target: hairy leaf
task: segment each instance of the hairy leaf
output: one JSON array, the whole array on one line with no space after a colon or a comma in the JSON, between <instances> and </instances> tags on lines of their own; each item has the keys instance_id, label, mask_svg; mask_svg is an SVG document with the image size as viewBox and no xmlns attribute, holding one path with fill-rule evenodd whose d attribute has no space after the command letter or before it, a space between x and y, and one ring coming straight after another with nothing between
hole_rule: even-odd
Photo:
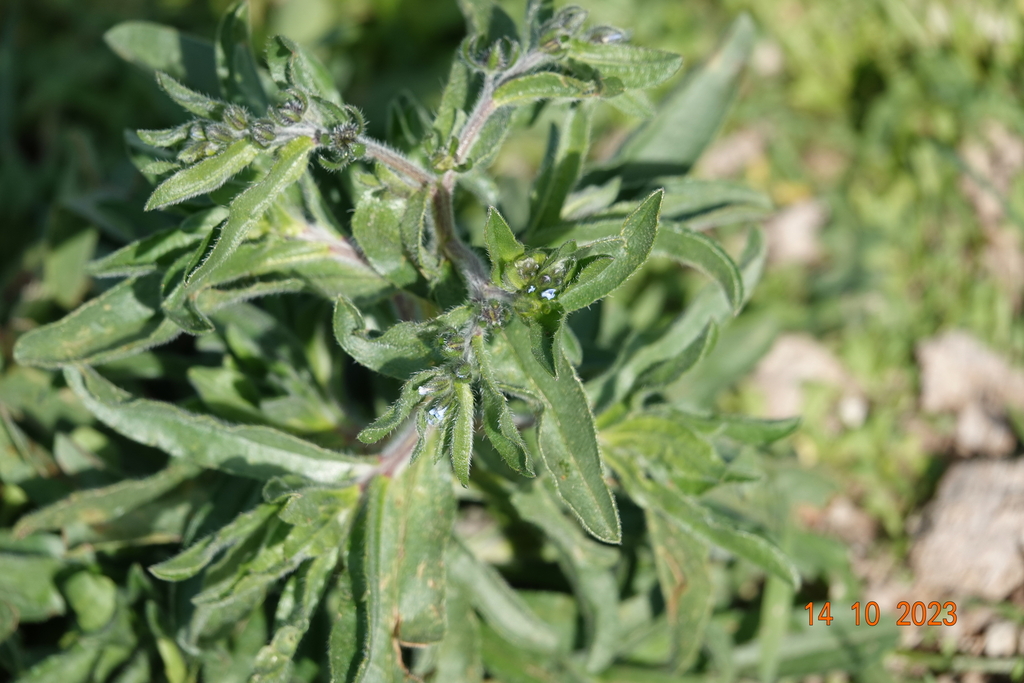
<instances>
[{"instance_id":1,"label":"hairy leaf","mask_svg":"<svg viewBox=\"0 0 1024 683\"><path fill-rule=\"evenodd\" d=\"M592 417L580 381L560 350L555 356L557 376L552 376L529 351L529 335L524 325L515 320L502 331L532 390L531 395L540 399L542 406L539 417L538 440L541 454L548 468L552 472L559 494L588 531L601 540L617 544L621 539L621 529L615 503L604 479Z\"/></svg>"},{"instance_id":2,"label":"hairy leaf","mask_svg":"<svg viewBox=\"0 0 1024 683\"><path fill-rule=\"evenodd\" d=\"M655 87L670 78L678 70L682 63L682 56L659 50L623 44L604 44L581 40L572 40L569 45L569 57L597 69L603 77L614 77L619 79L626 88L635 88L639 89Z\"/></svg>"},{"instance_id":3,"label":"hairy leaf","mask_svg":"<svg viewBox=\"0 0 1024 683\"><path fill-rule=\"evenodd\" d=\"M248 166L258 155L259 149L246 138L233 143L223 151L194 165L177 172L158 186L150 197L145 206L145 210L154 210L182 202L194 197L214 191Z\"/></svg>"},{"instance_id":4,"label":"hairy leaf","mask_svg":"<svg viewBox=\"0 0 1024 683\"><path fill-rule=\"evenodd\" d=\"M334 311L333 326L335 336L342 348L359 363L374 370L403 380L437 361L433 344L437 335L436 328L431 324L403 322L393 325L376 337L369 337L361 312L355 305L343 297L339 297Z\"/></svg>"},{"instance_id":5,"label":"hairy leaf","mask_svg":"<svg viewBox=\"0 0 1024 683\"><path fill-rule=\"evenodd\" d=\"M484 228L484 238L491 264L491 278L494 285L502 286L505 272L517 259L524 255L526 249L516 238L508 224L495 208L491 207L488 211L488 215Z\"/></svg>"},{"instance_id":6,"label":"hairy leaf","mask_svg":"<svg viewBox=\"0 0 1024 683\"><path fill-rule=\"evenodd\" d=\"M501 85L495 90L493 98L496 105L523 104L542 99L564 99L575 100L600 94L601 88L599 84L552 72L540 72L513 79Z\"/></svg>"},{"instance_id":7,"label":"hairy leaf","mask_svg":"<svg viewBox=\"0 0 1024 683\"><path fill-rule=\"evenodd\" d=\"M244 476L265 479L275 475L296 474L322 483L342 483L369 469L370 465L353 458L324 449L279 431L261 426L229 426L211 417L192 414L170 404L132 397L88 368L79 369L65 368L65 379L80 399L96 417L115 430L138 442L153 446L203 467L221 469Z\"/></svg>"},{"instance_id":8,"label":"hairy leaf","mask_svg":"<svg viewBox=\"0 0 1024 683\"><path fill-rule=\"evenodd\" d=\"M745 300L741 273L736 265L724 250L714 241L700 233L671 225L663 227L659 232L652 251L656 255L667 256L699 270L719 284L728 299L734 313L738 313Z\"/></svg>"},{"instance_id":9,"label":"hairy leaf","mask_svg":"<svg viewBox=\"0 0 1024 683\"><path fill-rule=\"evenodd\" d=\"M588 306L612 292L641 267L650 253L658 231L659 214L663 193L660 189L650 195L625 219L620 234L621 246L614 251L612 261L600 261L584 269L579 275L576 282L557 298L559 303L569 312Z\"/></svg>"},{"instance_id":10,"label":"hairy leaf","mask_svg":"<svg viewBox=\"0 0 1024 683\"><path fill-rule=\"evenodd\" d=\"M163 316L160 306L161 273L155 273L139 278L129 278L89 301L64 318L31 331L18 339L14 353L17 363L48 368L58 368L71 363L101 364L133 355L170 341L181 334L181 328Z\"/></svg>"},{"instance_id":11,"label":"hairy leaf","mask_svg":"<svg viewBox=\"0 0 1024 683\"><path fill-rule=\"evenodd\" d=\"M691 167L716 133L733 98L739 76L752 48L755 35L753 22L748 15L741 15L733 24L723 43L715 54L662 102L658 114L632 135L618 151L615 160L623 164L625 174L630 177L649 177L655 175L681 175Z\"/></svg>"}]
</instances>

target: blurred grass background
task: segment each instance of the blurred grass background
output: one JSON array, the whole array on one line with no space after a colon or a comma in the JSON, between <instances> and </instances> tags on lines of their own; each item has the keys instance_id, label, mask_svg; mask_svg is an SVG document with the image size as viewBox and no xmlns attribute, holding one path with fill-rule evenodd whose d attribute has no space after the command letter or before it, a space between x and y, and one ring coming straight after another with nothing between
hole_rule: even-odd
<instances>
[{"instance_id":1,"label":"blurred grass background","mask_svg":"<svg viewBox=\"0 0 1024 683\"><path fill-rule=\"evenodd\" d=\"M778 387L804 385L798 404L805 426L790 443L798 468L814 474L819 494L796 494L795 523L832 533L848 545L863 569L858 580L871 583L870 566L889 563L885 581L914 581L907 559L916 525L945 471L961 456L1012 455L1021 432L1013 400L994 406L994 425L1010 436L995 453L960 443L955 413L922 411L920 344L954 328L971 334L1011 367L1024 357L1022 219L1024 215L1024 108L1024 3L1004 0L875 0L823 2L812 0L592 0L584 3L594 21L628 28L637 43L681 52L690 66L710 51L732 17L743 10L753 14L761 33L740 96L718 143L698 168L698 175L737 178L769 194L780 212L768 225L773 261L750 306L704 368L680 384L676 396L699 406L764 415L777 409ZM10 351L19 332L72 310L94 287L82 270L102 235L120 236L144 216L117 201L139 193L144 181L126 161L123 130L166 125L180 117L145 74L121 62L103 43L103 33L121 20L153 20L210 38L225 3L221 0L5 0L0 6L0 358L11 387ZM266 35L282 33L314 49L324 59L349 101L364 109L375 131L382 134L387 102L404 89L432 107L464 28L455 0L251 0L257 46ZM904 649L945 653L936 663L898 673L909 680L932 680L962 667L997 679L1022 679L1020 660L991 658L962 647L904 642ZM544 135L527 134L496 162L509 184L532 173L543 151ZM656 288L628 314L650 323L686 281ZM633 121L609 109L599 123L595 153L610 149ZM853 524L829 523L829 507L838 497L852 508ZM997 605L1018 627L1024 620L1024 603L1019 598ZM810 597L852 594L819 585ZM742 599L756 605L759 588L742 588Z\"/></svg>"}]
</instances>

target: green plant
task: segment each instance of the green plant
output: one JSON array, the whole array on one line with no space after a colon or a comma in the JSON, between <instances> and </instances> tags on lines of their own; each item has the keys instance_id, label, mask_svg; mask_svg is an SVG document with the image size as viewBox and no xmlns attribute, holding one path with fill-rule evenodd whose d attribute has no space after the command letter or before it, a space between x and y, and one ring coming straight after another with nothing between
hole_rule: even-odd
<instances>
[{"instance_id":1,"label":"green plant","mask_svg":"<svg viewBox=\"0 0 1024 683\"><path fill-rule=\"evenodd\" d=\"M245 3L228 11L212 44L151 23L126 23L107 33L115 52L156 73L161 88L193 117L179 125L127 136L132 161L156 187L145 205L162 216L138 239L90 263L94 278L124 278L62 319L21 335L13 356L20 365L63 371L64 388L43 372L23 372L22 395L8 389L0 407L5 513L21 515L0 546L0 629L8 635L1 663L24 681L291 681L482 680L483 672L500 681L672 679L695 663L716 596L711 547L776 576L779 596L800 582L796 568L767 536L777 529L707 494L758 481L764 468L755 448L786 435L796 424L688 412L660 396L714 346L720 324L739 311L761 272L765 252L759 231L751 229L738 264L713 239L691 227L726 228L765 208L763 199L741 187L685 177L723 118L754 35L749 18L739 18L717 53L653 109L641 91L667 81L681 66L677 55L630 45L614 27L584 28L584 10L531 1L521 27L495 3L464 2L469 29L435 114L405 95L390 109L389 145L368 137L360 111L345 104L318 60L287 38L270 39L264 67L250 51ZM619 337L617 353L594 341L617 296L634 296L651 259L692 266L714 279L673 318ZM524 207L486 173L511 127L549 122L548 150ZM599 99L646 119L606 162L587 160L592 111ZM19 647L15 626L67 612L76 614L56 653ZM13 418L8 403L56 431L51 457ZM39 419L40 405L52 405L52 420ZM501 552L488 555L487 532ZM470 533L481 517L485 534Z\"/></svg>"}]
</instances>

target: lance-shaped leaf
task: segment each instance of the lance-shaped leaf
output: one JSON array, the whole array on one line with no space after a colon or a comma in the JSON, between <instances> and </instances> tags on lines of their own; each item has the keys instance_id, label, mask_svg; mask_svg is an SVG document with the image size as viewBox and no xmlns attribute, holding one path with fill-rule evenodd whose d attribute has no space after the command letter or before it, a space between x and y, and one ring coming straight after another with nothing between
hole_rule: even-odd
<instances>
[{"instance_id":1,"label":"lance-shaped leaf","mask_svg":"<svg viewBox=\"0 0 1024 683\"><path fill-rule=\"evenodd\" d=\"M365 192L360 198L352 218L352 233L361 250L377 272L399 287L409 287L420 277L403 248L403 219L406 213L407 201L398 198L379 196L373 192ZM420 215L425 211L425 204L421 204ZM427 194L423 193L419 198L423 202Z\"/></svg>"},{"instance_id":2,"label":"lance-shaped leaf","mask_svg":"<svg viewBox=\"0 0 1024 683\"><path fill-rule=\"evenodd\" d=\"M709 285L700 291L684 312L655 339L642 335L635 335L624 344L615 362L604 374L588 383L587 389L598 412L620 401L632 391L641 375L648 370L686 355L691 355L691 350L703 349L707 344L699 339L708 333L708 322L721 324L733 316L732 306L718 285ZM766 255L765 244L762 233L755 229L751 234L741 262L743 290L748 297L761 275Z\"/></svg>"},{"instance_id":3,"label":"lance-shaped leaf","mask_svg":"<svg viewBox=\"0 0 1024 683\"><path fill-rule=\"evenodd\" d=\"M623 164L627 178L641 178L668 174L681 175L691 167L716 133L733 98L738 79L751 51L755 35L753 23L748 15L741 15L733 24L723 43L712 57L691 75L661 103L658 114L634 133L619 150L615 159Z\"/></svg>"},{"instance_id":4,"label":"lance-shaped leaf","mask_svg":"<svg viewBox=\"0 0 1024 683\"><path fill-rule=\"evenodd\" d=\"M669 257L695 268L711 278L720 285L735 313L739 311L745 299L741 272L729 256L715 241L700 233L673 224L662 228L659 232L653 248L653 254Z\"/></svg>"},{"instance_id":5,"label":"lance-shaped leaf","mask_svg":"<svg viewBox=\"0 0 1024 683\"><path fill-rule=\"evenodd\" d=\"M762 537L738 528L730 521L722 518L673 487L645 478L638 466L628 454L609 447L607 454L610 463L619 475L624 486L629 494L641 507L664 515L667 520L687 533L730 552L750 562L796 587L800 585L800 575L792 561L774 544Z\"/></svg>"},{"instance_id":6,"label":"lance-shaped leaf","mask_svg":"<svg viewBox=\"0 0 1024 683\"><path fill-rule=\"evenodd\" d=\"M135 132L141 140L147 145L159 148L169 148L183 141L188 137L190 127L187 123L166 129L150 130L139 130ZM166 162L152 162L170 164L169 168L177 167L177 163L168 161Z\"/></svg>"},{"instance_id":7,"label":"lance-shaped leaf","mask_svg":"<svg viewBox=\"0 0 1024 683\"><path fill-rule=\"evenodd\" d=\"M327 450L277 430L259 426L231 426L209 417L190 413L170 404L133 397L103 378L91 368L65 368L65 379L79 398L96 417L116 431L135 441L161 449L173 456L182 458L203 467L220 469L243 476L264 479L277 475L296 474L322 483L342 483L370 469L371 465L341 454Z\"/></svg>"},{"instance_id":8,"label":"lance-shaped leaf","mask_svg":"<svg viewBox=\"0 0 1024 683\"><path fill-rule=\"evenodd\" d=\"M541 99L567 99L574 100L601 94L602 84L552 72L541 72L519 77L506 82L498 87L494 92L493 99L496 106L515 104L524 104Z\"/></svg>"},{"instance_id":9,"label":"lance-shaped leaf","mask_svg":"<svg viewBox=\"0 0 1024 683\"><path fill-rule=\"evenodd\" d=\"M621 247L615 251L612 260L601 261L584 268L573 285L569 287L556 300L569 312L588 306L612 292L640 268L649 256L658 231L659 212L664 191L658 190L649 195L626 219L620 232Z\"/></svg>"},{"instance_id":10,"label":"lance-shaped leaf","mask_svg":"<svg viewBox=\"0 0 1024 683\"><path fill-rule=\"evenodd\" d=\"M163 307L168 316L184 329L194 333L212 330L212 324L197 310L189 299L221 268L245 238L249 230L278 198L284 190L299 179L305 171L314 143L309 137L299 137L283 146L269 172L261 180L250 187L232 201L229 208L229 218L221 225L214 229L197 252L193 267L188 272L182 285L176 288L164 302Z\"/></svg>"},{"instance_id":11,"label":"lance-shaped leaf","mask_svg":"<svg viewBox=\"0 0 1024 683\"><path fill-rule=\"evenodd\" d=\"M455 583L448 588L444 604L447 616L447 627L444 638L439 644L429 649L425 656L418 658L414 673L422 677L433 675L426 680L443 681L454 683L481 683L483 679L483 664L481 656L480 623L465 592Z\"/></svg>"},{"instance_id":12,"label":"lance-shaped leaf","mask_svg":"<svg viewBox=\"0 0 1024 683\"><path fill-rule=\"evenodd\" d=\"M771 200L763 193L739 183L716 180L703 180L686 177L663 177L652 181L665 187L666 193L662 208L662 218L683 221L691 229L700 231L740 222L753 221L766 217L773 207Z\"/></svg>"},{"instance_id":13,"label":"lance-shaped leaf","mask_svg":"<svg viewBox=\"0 0 1024 683\"><path fill-rule=\"evenodd\" d=\"M566 660L551 659L538 661L536 655L509 644L486 624L482 628L481 652L486 669L501 681L511 683L589 683L592 679Z\"/></svg>"},{"instance_id":14,"label":"lance-shaped leaf","mask_svg":"<svg viewBox=\"0 0 1024 683\"><path fill-rule=\"evenodd\" d=\"M431 196L430 187L424 187L414 193L407 202L406 207L401 219L400 230L402 244L405 251L413 262L425 276L436 277L438 273L438 266L436 257L430 252L424 243L426 227L426 220Z\"/></svg>"},{"instance_id":15,"label":"lance-shaped leaf","mask_svg":"<svg viewBox=\"0 0 1024 683\"><path fill-rule=\"evenodd\" d=\"M234 142L223 151L177 172L158 186L146 203L145 210L155 210L185 201L191 198L214 191L248 166L258 155L259 149L246 138Z\"/></svg>"},{"instance_id":16,"label":"lance-shaped leaf","mask_svg":"<svg viewBox=\"0 0 1024 683\"><path fill-rule=\"evenodd\" d=\"M494 207L490 207L484 229L484 239L491 265L491 278L494 285L502 286L504 273L515 261L524 255L526 249L516 238L507 222Z\"/></svg>"},{"instance_id":17,"label":"lance-shaped leaf","mask_svg":"<svg viewBox=\"0 0 1024 683\"><path fill-rule=\"evenodd\" d=\"M229 215L226 209L218 207L209 210L197 212L184 221L179 227L161 231L130 244L106 256L88 264L87 271L95 277L116 277L145 275L158 269L161 265L168 266L169 262L181 256L185 249L193 246L218 224Z\"/></svg>"},{"instance_id":18,"label":"lance-shaped leaf","mask_svg":"<svg viewBox=\"0 0 1024 683\"><path fill-rule=\"evenodd\" d=\"M504 395L491 384L484 384L481 389L483 414L483 427L487 437L506 463L515 471L526 476L535 476L528 448L516 426L515 421Z\"/></svg>"},{"instance_id":19,"label":"lance-shaped leaf","mask_svg":"<svg viewBox=\"0 0 1024 683\"><path fill-rule=\"evenodd\" d=\"M108 486L76 492L54 504L21 517L14 529L14 534L22 536L44 530L59 529L77 522L93 525L105 523L161 496L201 471L199 467L191 463L172 463L169 467L149 477L138 480L127 480Z\"/></svg>"},{"instance_id":20,"label":"lance-shaped leaf","mask_svg":"<svg viewBox=\"0 0 1024 683\"><path fill-rule=\"evenodd\" d=\"M470 67L458 58L452 60L452 64L446 84L441 96L433 124L433 128L437 131L442 148L446 144L455 130L460 117L465 117L464 111L470 106L469 99Z\"/></svg>"},{"instance_id":21,"label":"lance-shaped leaf","mask_svg":"<svg viewBox=\"0 0 1024 683\"><path fill-rule=\"evenodd\" d=\"M535 476L530 452L517 427L506 398L498 387L493 368L493 360L490 352L484 342L483 335L477 335L470 341L481 373L480 391L482 404L484 432L504 461L517 473L530 477Z\"/></svg>"},{"instance_id":22,"label":"lance-shaped leaf","mask_svg":"<svg viewBox=\"0 0 1024 683\"><path fill-rule=\"evenodd\" d=\"M563 204L578 179L589 147L590 127L590 108L582 105L569 109L562 127L553 126L549 137L548 150L541 170L534 183L530 203L530 221L526 230L527 240L537 229L559 222Z\"/></svg>"},{"instance_id":23,"label":"lance-shaped leaf","mask_svg":"<svg viewBox=\"0 0 1024 683\"><path fill-rule=\"evenodd\" d=\"M393 555L386 559L387 570L394 573L397 584L397 637L404 643L421 645L441 641L446 629L445 605L447 579L445 556L455 517L456 504L449 467L445 462L421 457L396 476L389 487L383 527L393 540Z\"/></svg>"},{"instance_id":24,"label":"lance-shaped leaf","mask_svg":"<svg viewBox=\"0 0 1024 683\"><path fill-rule=\"evenodd\" d=\"M800 424L800 418L790 418L769 420L737 415L700 415L675 411L675 419L689 426L696 431L712 436L722 436L739 442L757 446L764 446L793 433Z\"/></svg>"},{"instance_id":25,"label":"lance-shaped leaf","mask_svg":"<svg viewBox=\"0 0 1024 683\"><path fill-rule=\"evenodd\" d=\"M340 558L340 551L335 547L326 553L315 558L291 577L285 591L285 597L278 604L277 622L284 624L275 632L271 641L258 652L253 664L253 673L250 683L290 683L294 669L293 658L300 641L307 631Z\"/></svg>"},{"instance_id":26,"label":"lance-shaped leaf","mask_svg":"<svg viewBox=\"0 0 1024 683\"><path fill-rule=\"evenodd\" d=\"M159 578L166 581L182 581L196 575L212 562L220 552L244 541L265 525L280 509L280 505L263 504L239 516L213 534L204 538L168 560L149 567L149 571Z\"/></svg>"},{"instance_id":27,"label":"lance-shaped leaf","mask_svg":"<svg viewBox=\"0 0 1024 683\"><path fill-rule=\"evenodd\" d=\"M511 501L523 519L539 527L558 550L560 566L570 581L579 601L586 627L587 658L586 665L588 671L599 672L608 666L615 657L620 642L617 580L611 569L617 558L616 552L593 541L565 516L553 497L554 493L547 490L548 480L536 480L529 489L524 488L512 494Z\"/></svg>"},{"instance_id":28,"label":"lance-shaped leaf","mask_svg":"<svg viewBox=\"0 0 1024 683\"><path fill-rule=\"evenodd\" d=\"M704 633L711 616L715 595L708 550L706 545L677 526L670 524L657 512L646 512L646 520L670 631L672 652L671 659L674 668L678 673L687 670L699 653Z\"/></svg>"},{"instance_id":29,"label":"lance-shaped leaf","mask_svg":"<svg viewBox=\"0 0 1024 683\"><path fill-rule=\"evenodd\" d=\"M695 366L713 350L717 342L718 336L718 326L714 321L710 321L704 331L677 355L673 358L656 363L645 369L637 379L635 388L647 390L655 389L669 385Z\"/></svg>"},{"instance_id":30,"label":"lance-shaped leaf","mask_svg":"<svg viewBox=\"0 0 1024 683\"><path fill-rule=\"evenodd\" d=\"M217 118L225 106L222 102L190 89L166 73L158 72L156 75L157 83L175 103L191 113L203 118Z\"/></svg>"},{"instance_id":31,"label":"lance-shaped leaf","mask_svg":"<svg viewBox=\"0 0 1024 683\"><path fill-rule=\"evenodd\" d=\"M464 590L475 608L489 625L505 639L516 646L532 652L553 653L558 649L558 635L547 623L541 620L493 568L477 559L456 538L449 543L446 557L449 579L460 584L460 590Z\"/></svg>"},{"instance_id":32,"label":"lance-shaped leaf","mask_svg":"<svg viewBox=\"0 0 1024 683\"><path fill-rule=\"evenodd\" d=\"M469 476L472 454L474 411L474 398L471 384L467 382L454 382L454 398L442 424L442 452L450 458L454 472L463 487L468 487Z\"/></svg>"},{"instance_id":33,"label":"lance-shaped leaf","mask_svg":"<svg viewBox=\"0 0 1024 683\"><path fill-rule=\"evenodd\" d=\"M377 476L368 486L362 507L353 525L348 556L348 568L352 581L352 591L357 610L357 633L361 642L359 650L348 669L348 680L354 683L391 683L405 680L405 674L393 636L398 605L398 589L393 567L388 561L393 558L395 538L392 530L385 525L389 480Z\"/></svg>"},{"instance_id":34,"label":"lance-shaped leaf","mask_svg":"<svg viewBox=\"0 0 1024 683\"><path fill-rule=\"evenodd\" d=\"M60 320L37 328L21 336L15 346L14 355L17 362L26 365L48 368L57 368L70 363L101 364L136 354L150 348L170 341L181 334L181 328L163 316L160 306L161 273L153 273L142 277L125 280L90 300Z\"/></svg>"},{"instance_id":35,"label":"lance-shaped leaf","mask_svg":"<svg viewBox=\"0 0 1024 683\"><path fill-rule=\"evenodd\" d=\"M709 442L675 419L674 412L667 411L663 414L641 413L627 418L601 431L601 442L610 448L629 453L636 463L642 463L651 478L669 484L688 494L699 494L722 482L727 473L727 466Z\"/></svg>"},{"instance_id":36,"label":"lance-shaped leaf","mask_svg":"<svg viewBox=\"0 0 1024 683\"><path fill-rule=\"evenodd\" d=\"M370 337L361 313L355 305L344 297L339 297L335 307L333 326L335 336L342 348L359 363L378 372L401 379L405 379L438 361L435 349L437 330L433 324L404 322L393 325L378 336Z\"/></svg>"},{"instance_id":37,"label":"lance-shaped leaf","mask_svg":"<svg viewBox=\"0 0 1024 683\"><path fill-rule=\"evenodd\" d=\"M121 23L104 33L104 41L119 57L147 71L164 72L198 90L213 93L218 90L214 59L214 47L209 41L180 32L172 27L145 21L129 21Z\"/></svg>"},{"instance_id":38,"label":"lance-shaped leaf","mask_svg":"<svg viewBox=\"0 0 1024 683\"><path fill-rule=\"evenodd\" d=\"M555 358L557 376L552 376L537 360L529 349L529 333L523 324L514 319L503 331L507 344L521 368L530 387L530 395L540 398L542 407L539 415L538 440L541 454L553 475L559 494L588 531L601 540L610 543L621 542L621 530L615 502L605 482L592 418L585 394L573 367L569 364L558 346Z\"/></svg>"},{"instance_id":39,"label":"lance-shaped leaf","mask_svg":"<svg viewBox=\"0 0 1024 683\"><path fill-rule=\"evenodd\" d=\"M619 79L625 88L638 89L652 88L666 81L678 70L682 63L682 56L659 50L618 43L605 44L575 39L569 43L568 56L572 59L597 69L602 77L614 77Z\"/></svg>"},{"instance_id":40,"label":"lance-shaped leaf","mask_svg":"<svg viewBox=\"0 0 1024 683\"><path fill-rule=\"evenodd\" d=\"M424 400L424 396L419 389L438 375L433 371L425 371L416 374L407 381L403 386L398 400L394 403L372 423L361 431L357 438L364 443L374 443L384 438L400 426L409 416L418 404Z\"/></svg>"}]
</instances>

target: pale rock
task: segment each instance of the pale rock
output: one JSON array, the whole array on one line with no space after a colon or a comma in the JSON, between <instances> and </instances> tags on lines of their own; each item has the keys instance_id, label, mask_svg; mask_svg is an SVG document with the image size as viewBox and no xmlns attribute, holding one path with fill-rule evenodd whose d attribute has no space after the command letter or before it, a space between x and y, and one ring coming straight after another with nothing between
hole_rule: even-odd
<instances>
[{"instance_id":1,"label":"pale rock","mask_svg":"<svg viewBox=\"0 0 1024 683\"><path fill-rule=\"evenodd\" d=\"M1024 409L1024 372L1011 366L1005 359L968 333L961 331L951 331L918 344L917 355L921 379L921 409L927 413L954 412L958 414L956 433L956 448L962 455L981 454L997 457L1011 453L1015 443L1014 435L1001 419L1007 408Z\"/></svg>"},{"instance_id":2,"label":"pale rock","mask_svg":"<svg viewBox=\"0 0 1024 683\"><path fill-rule=\"evenodd\" d=\"M1013 433L1005 424L987 413L978 403L970 403L958 413L955 434L957 451L960 455L967 456L978 454L994 457L1004 457L1013 453L1016 441Z\"/></svg>"},{"instance_id":3,"label":"pale rock","mask_svg":"<svg viewBox=\"0 0 1024 683\"><path fill-rule=\"evenodd\" d=\"M812 199L799 202L786 208L767 221L765 228L768 250L769 261L776 264L795 264L806 265L813 264L821 258L821 247L819 241L819 235L829 216L828 206L824 201Z\"/></svg>"},{"instance_id":4,"label":"pale rock","mask_svg":"<svg viewBox=\"0 0 1024 683\"><path fill-rule=\"evenodd\" d=\"M803 407L803 384L818 383L837 387L843 390L843 395L863 398L861 390L834 354L811 336L801 333L781 334L766 355L761 359L752 377L752 382L765 398L766 418L781 418L799 415Z\"/></svg>"},{"instance_id":5,"label":"pale rock","mask_svg":"<svg viewBox=\"0 0 1024 683\"><path fill-rule=\"evenodd\" d=\"M988 626L985 632L985 655L989 657L1009 657L1014 655L1017 649L1018 633L1017 625L1010 621L998 621Z\"/></svg>"},{"instance_id":6,"label":"pale rock","mask_svg":"<svg viewBox=\"0 0 1024 683\"><path fill-rule=\"evenodd\" d=\"M698 165L701 176L711 179L716 179L732 177L742 173L751 163L765 155L767 141L765 135L760 131L752 128L738 131L715 142L702 157Z\"/></svg>"},{"instance_id":7,"label":"pale rock","mask_svg":"<svg viewBox=\"0 0 1024 683\"><path fill-rule=\"evenodd\" d=\"M935 500L929 505L920 534L915 538L910 554L910 563L916 578L916 593L980 597L999 602L1024 582L1024 556L1020 550L1024 541L1024 460L981 461L957 462L943 475Z\"/></svg>"},{"instance_id":8,"label":"pale rock","mask_svg":"<svg viewBox=\"0 0 1024 683\"><path fill-rule=\"evenodd\" d=\"M766 39L760 41L755 45L750 62L753 70L762 77L774 77L782 73L785 66L785 55L779 43L773 40Z\"/></svg>"}]
</instances>

